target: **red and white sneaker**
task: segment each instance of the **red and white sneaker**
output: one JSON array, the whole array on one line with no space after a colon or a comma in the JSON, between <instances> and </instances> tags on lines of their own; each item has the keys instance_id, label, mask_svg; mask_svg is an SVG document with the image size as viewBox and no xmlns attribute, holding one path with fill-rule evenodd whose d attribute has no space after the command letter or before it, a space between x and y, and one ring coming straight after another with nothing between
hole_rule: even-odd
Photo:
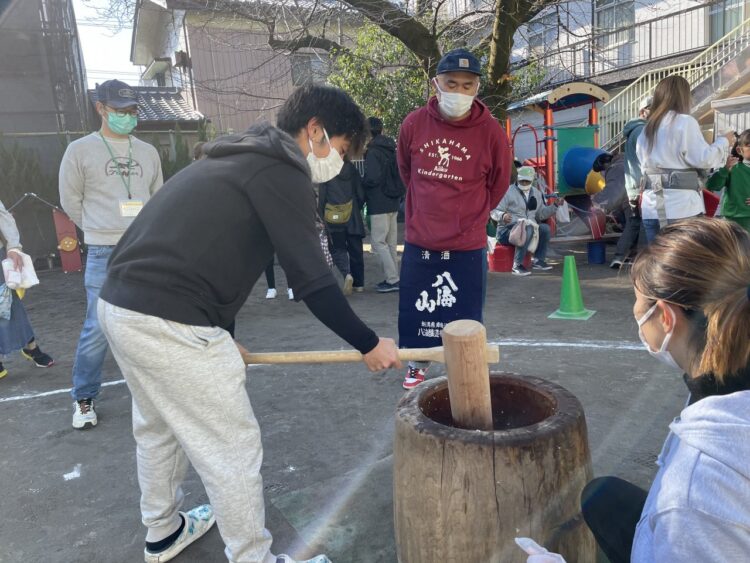
<instances>
[{"instance_id":1,"label":"red and white sneaker","mask_svg":"<svg viewBox=\"0 0 750 563\"><path fill-rule=\"evenodd\" d=\"M409 367L404 381L402 385L404 389L412 389L421 383L425 381L426 369L414 367Z\"/></svg>"}]
</instances>

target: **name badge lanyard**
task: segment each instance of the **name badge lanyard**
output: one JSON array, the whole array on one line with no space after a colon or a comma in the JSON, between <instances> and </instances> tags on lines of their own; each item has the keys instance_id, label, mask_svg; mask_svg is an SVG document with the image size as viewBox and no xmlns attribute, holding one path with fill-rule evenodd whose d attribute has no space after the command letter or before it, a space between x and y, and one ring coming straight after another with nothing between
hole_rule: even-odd
<instances>
[{"instance_id":1,"label":"name badge lanyard","mask_svg":"<svg viewBox=\"0 0 750 563\"><path fill-rule=\"evenodd\" d=\"M132 163L132 144L130 136L128 136L128 169L127 182L124 178L116 159L115 154L103 135L100 135L113 161L115 162L117 173L121 180L127 192L128 200L132 199L132 196L130 188L131 181L130 170Z\"/></svg>"}]
</instances>

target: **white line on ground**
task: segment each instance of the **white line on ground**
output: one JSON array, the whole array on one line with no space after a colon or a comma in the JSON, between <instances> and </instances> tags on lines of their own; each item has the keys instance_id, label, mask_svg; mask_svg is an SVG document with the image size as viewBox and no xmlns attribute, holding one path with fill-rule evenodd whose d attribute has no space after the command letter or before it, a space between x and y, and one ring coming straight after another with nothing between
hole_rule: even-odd
<instances>
[{"instance_id":1,"label":"white line on ground","mask_svg":"<svg viewBox=\"0 0 750 563\"><path fill-rule=\"evenodd\" d=\"M80 463L76 464L72 471L63 475L64 480L67 481L79 478L81 474L80 470L81 470L82 465L83 464Z\"/></svg>"},{"instance_id":2,"label":"white line on ground","mask_svg":"<svg viewBox=\"0 0 750 563\"><path fill-rule=\"evenodd\" d=\"M503 339L490 342L488 343L492 345L498 345L504 347L533 347L593 349L637 351L644 351L643 345L639 343L620 342L610 341L582 341L578 342L560 341L522 340ZM54 390L35 394L30 394L8 397L0 397L0 403L34 399L68 393L71 391L71 388ZM124 379L103 383L102 387L118 385L125 383ZM253 368L260 367L261 364L253 364L246 367Z\"/></svg>"},{"instance_id":3,"label":"white line on ground","mask_svg":"<svg viewBox=\"0 0 750 563\"><path fill-rule=\"evenodd\" d=\"M641 343L629 342L601 341L581 341L577 342L559 341L521 340L504 339L491 342L488 344L511 347L541 347L564 348L597 349L618 350L645 351L644 347Z\"/></svg>"},{"instance_id":4,"label":"white line on ground","mask_svg":"<svg viewBox=\"0 0 750 563\"><path fill-rule=\"evenodd\" d=\"M34 394L28 394L16 396L0 398L0 403L47 397L60 394L69 393L71 388L60 389ZM102 387L118 385L125 383L124 379L103 383Z\"/></svg>"}]
</instances>

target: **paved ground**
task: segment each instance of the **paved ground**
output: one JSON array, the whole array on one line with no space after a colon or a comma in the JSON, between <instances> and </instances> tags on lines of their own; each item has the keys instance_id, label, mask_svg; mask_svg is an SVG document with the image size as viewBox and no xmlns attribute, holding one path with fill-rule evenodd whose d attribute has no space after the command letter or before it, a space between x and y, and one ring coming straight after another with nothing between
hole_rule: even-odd
<instances>
[{"instance_id":1,"label":"paved ground","mask_svg":"<svg viewBox=\"0 0 750 563\"><path fill-rule=\"evenodd\" d=\"M16 355L5 360L11 374L0 382L0 494L4 514L0 532L0 562L74 562L121 563L141 560L144 530L140 524L133 438L130 429L130 397L112 358L106 360L104 388L98 404L100 423L96 430L81 432L70 428L71 402L67 394L72 360L85 309L81 274L41 273L42 286L29 292L26 302L41 345L58 360L50 370L35 369ZM336 562L395 562L391 493L393 412L402 393L400 372L370 373L361 365L332 366L259 367L248 370L248 391L262 429L265 452L263 472L267 503L267 524L275 537L274 550L304 555L321 549ZM641 349L631 311L632 291L627 275L614 273L604 266L587 266L580 247L577 256L586 305L598 313L588 322L547 320L558 304L561 269L520 279L507 274L490 274L486 316L488 339L501 342L502 370L540 376L565 386L582 401L586 413L596 474L616 474L646 487L655 472L654 462L671 419L679 412L687 393L678 375L663 368ZM284 299L265 301L265 283L259 282L238 318L238 335L247 347L260 351L340 348L345 346L301 305ZM350 298L355 310L381 335L396 336L397 295L380 295L370 290ZM221 539L216 529L174 561L207 563L225 561ZM200 482L192 471L185 485L188 506L208 500ZM380 280L372 255L366 256L368 287ZM285 277L278 272L280 296L285 296Z\"/></svg>"}]
</instances>

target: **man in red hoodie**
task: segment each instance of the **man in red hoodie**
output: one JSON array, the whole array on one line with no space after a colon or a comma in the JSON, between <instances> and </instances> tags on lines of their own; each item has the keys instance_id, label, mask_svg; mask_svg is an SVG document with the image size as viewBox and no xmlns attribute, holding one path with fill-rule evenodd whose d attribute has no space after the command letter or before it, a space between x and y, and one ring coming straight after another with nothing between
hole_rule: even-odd
<instances>
[{"instance_id":1,"label":"man in red hoodie","mask_svg":"<svg viewBox=\"0 0 750 563\"><path fill-rule=\"evenodd\" d=\"M408 115L401 126L397 154L400 174L407 188L405 224L405 248L402 261L399 308L399 345L403 347L431 347L440 345L442 328L454 319L482 320L483 292L486 281L486 225L490 210L496 206L508 189L512 160L505 131L482 102L477 99L482 67L476 57L466 50L458 49L445 54L439 63L433 85L436 93L425 106ZM403 386L409 390L424 381L428 363L410 363Z\"/></svg>"}]
</instances>

